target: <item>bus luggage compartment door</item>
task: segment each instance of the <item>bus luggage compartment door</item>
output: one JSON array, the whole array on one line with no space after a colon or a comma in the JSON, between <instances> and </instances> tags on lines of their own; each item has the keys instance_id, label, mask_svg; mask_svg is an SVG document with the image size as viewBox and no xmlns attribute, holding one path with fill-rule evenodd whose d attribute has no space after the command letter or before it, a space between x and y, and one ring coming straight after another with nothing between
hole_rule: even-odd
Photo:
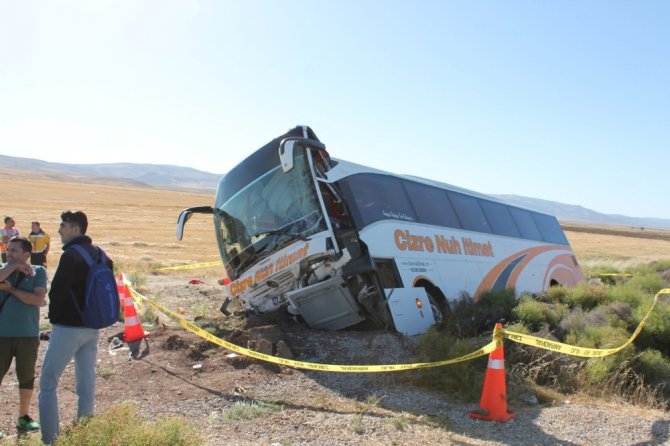
<instances>
[{"instance_id":1,"label":"bus luggage compartment door","mask_svg":"<svg viewBox=\"0 0 670 446\"><path fill-rule=\"evenodd\" d=\"M434 316L425 289L420 287L416 288L401 288L385 289L389 307L397 331L409 336L424 333L435 323Z\"/></svg>"},{"instance_id":2,"label":"bus luggage compartment door","mask_svg":"<svg viewBox=\"0 0 670 446\"><path fill-rule=\"evenodd\" d=\"M287 297L291 304L296 307L309 327L334 331L359 323L365 319L360 313L360 308L346 286L341 276L336 277L296 290L287 293Z\"/></svg>"}]
</instances>

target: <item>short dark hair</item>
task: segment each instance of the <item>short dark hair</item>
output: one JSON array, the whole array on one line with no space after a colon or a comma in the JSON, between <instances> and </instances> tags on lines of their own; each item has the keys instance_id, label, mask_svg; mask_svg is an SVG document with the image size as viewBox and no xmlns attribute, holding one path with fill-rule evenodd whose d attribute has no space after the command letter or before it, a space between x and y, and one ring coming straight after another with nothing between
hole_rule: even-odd
<instances>
[{"instance_id":1,"label":"short dark hair","mask_svg":"<svg viewBox=\"0 0 670 446\"><path fill-rule=\"evenodd\" d=\"M8 221L13 220L11 221L15 220L10 216L5 216L4 221L5 225Z\"/></svg>"},{"instance_id":2,"label":"short dark hair","mask_svg":"<svg viewBox=\"0 0 670 446\"><path fill-rule=\"evenodd\" d=\"M24 236L19 235L11 238L8 243L20 243L22 248L23 253L24 252L32 252L32 244L28 238Z\"/></svg>"},{"instance_id":3,"label":"short dark hair","mask_svg":"<svg viewBox=\"0 0 670 446\"><path fill-rule=\"evenodd\" d=\"M38 225L39 227L40 223L39 221L32 221L31 224L34 225Z\"/></svg>"},{"instance_id":4,"label":"short dark hair","mask_svg":"<svg viewBox=\"0 0 670 446\"><path fill-rule=\"evenodd\" d=\"M88 224L87 217L85 213L81 211L78 210L74 211L64 211L61 215L61 219L63 222L78 226L82 235L86 233Z\"/></svg>"}]
</instances>

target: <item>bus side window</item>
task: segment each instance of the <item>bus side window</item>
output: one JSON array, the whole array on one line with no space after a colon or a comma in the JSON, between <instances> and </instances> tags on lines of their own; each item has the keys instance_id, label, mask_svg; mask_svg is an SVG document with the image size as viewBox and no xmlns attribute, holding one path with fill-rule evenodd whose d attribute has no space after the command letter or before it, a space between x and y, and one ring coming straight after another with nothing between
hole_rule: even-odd
<instances>
[{"instance_id":1,"label":"bus side window","mask_svg":"<svg viewBox=\"0 0 670 446\"><path fill-rule=\"evenodd\" d=\"M487 219L477 198L452 191L449 191L448 194L453 204L460 221L463 225L463 229L486 233L492 233L491 229Z\"/></svg>"},{"instance_id":2,"label":"bus side window","mask_svg":"<svg viewBox=\"0 0 670 446\"><path fill-rule=\"evenodd\" d=\"M445 191L437 188L422 184L405 180L403 183L420 222L433 225L456 228L462 228L453 207L447 196Z\"/></svg>"},{"instance_id":3,"label":"bus side window","mask_svg":"<svg viewBox=\"0 0 670 446\"><path fill-rule=\"evenodd\" d=\"M407 221L416 221L416 216L405 191L399 179L390 176L378 174L356 174L341 180L346 186L342 189L348 191L349 204L355 208L356 220L358 226L363 227L376 221L386 219L391 219Z\"/></svg>"},{"instance_id":4,"label":"bus side window","mask_svg":"<svg viewBox=\"0 0 670 446\"><path fill-rule=\"evenodd\" d=\"M556 218L552 216L532 212L531 214L539 229L543 239L547 242L565 245L569 244L567 239Z\"/></svg>"}]
</instances>

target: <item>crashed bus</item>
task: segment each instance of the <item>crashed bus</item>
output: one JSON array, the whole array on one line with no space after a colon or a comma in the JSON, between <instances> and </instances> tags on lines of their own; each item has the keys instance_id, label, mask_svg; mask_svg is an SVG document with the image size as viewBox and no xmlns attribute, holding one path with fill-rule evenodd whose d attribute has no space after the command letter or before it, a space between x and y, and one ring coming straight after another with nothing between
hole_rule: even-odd
<instances>
[{"instance_id":1,"label":"crashed bus","mask_svg":"<svg viewBox=\"0 0 670 446\"><path fill-rule=\"evenodd\" d=\"M512 288L518 292L539 293L554 285L574 286L584 277L556 217L509 204L489 196L431 180L391 173L333 158L309 126L298 126L260 148L223 176L218 185L214 206L200 206L183 210L178 218L177 237L181 239L186 221L195 213L212 214L220 256L230 282L225 286L226 302L237 297L248 312L261 314L285 308L291 315L315 329L338 330L368 321L378 326L408 334L423 333L433 324L442 320L452 301L466 294L477 300L485 292Z\"/></svg>"}]
</instances>

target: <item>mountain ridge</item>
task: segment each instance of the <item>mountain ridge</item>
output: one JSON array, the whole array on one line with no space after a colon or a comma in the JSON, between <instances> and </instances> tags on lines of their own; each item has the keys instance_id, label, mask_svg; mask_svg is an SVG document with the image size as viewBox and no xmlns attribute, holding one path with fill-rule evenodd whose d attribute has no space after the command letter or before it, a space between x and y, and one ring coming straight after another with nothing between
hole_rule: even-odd
<instances>
[{"instance_id":1,"label":"mountain ridge","mask_svg":"<svg viewBox=\"0 0 670 446\"><path fill-rule=\"evenodd\" d=\"M192 168L172 165L124 163L94 164L70 164L49 162L36 159L0 155L0 167L55 174L69 174L78 179L87 178L113 183L129 183L136 186L164 188L182 190L210 191L214 192L223 174L209 173ZM629 226L643 228L670 228L670 219L625 216L618 214L606 214L597 212L579 205L573 205L537 198L507 194L487 194L512 204L554 215L562 222L579 222Z\"/></svg>"}]
</instances>

